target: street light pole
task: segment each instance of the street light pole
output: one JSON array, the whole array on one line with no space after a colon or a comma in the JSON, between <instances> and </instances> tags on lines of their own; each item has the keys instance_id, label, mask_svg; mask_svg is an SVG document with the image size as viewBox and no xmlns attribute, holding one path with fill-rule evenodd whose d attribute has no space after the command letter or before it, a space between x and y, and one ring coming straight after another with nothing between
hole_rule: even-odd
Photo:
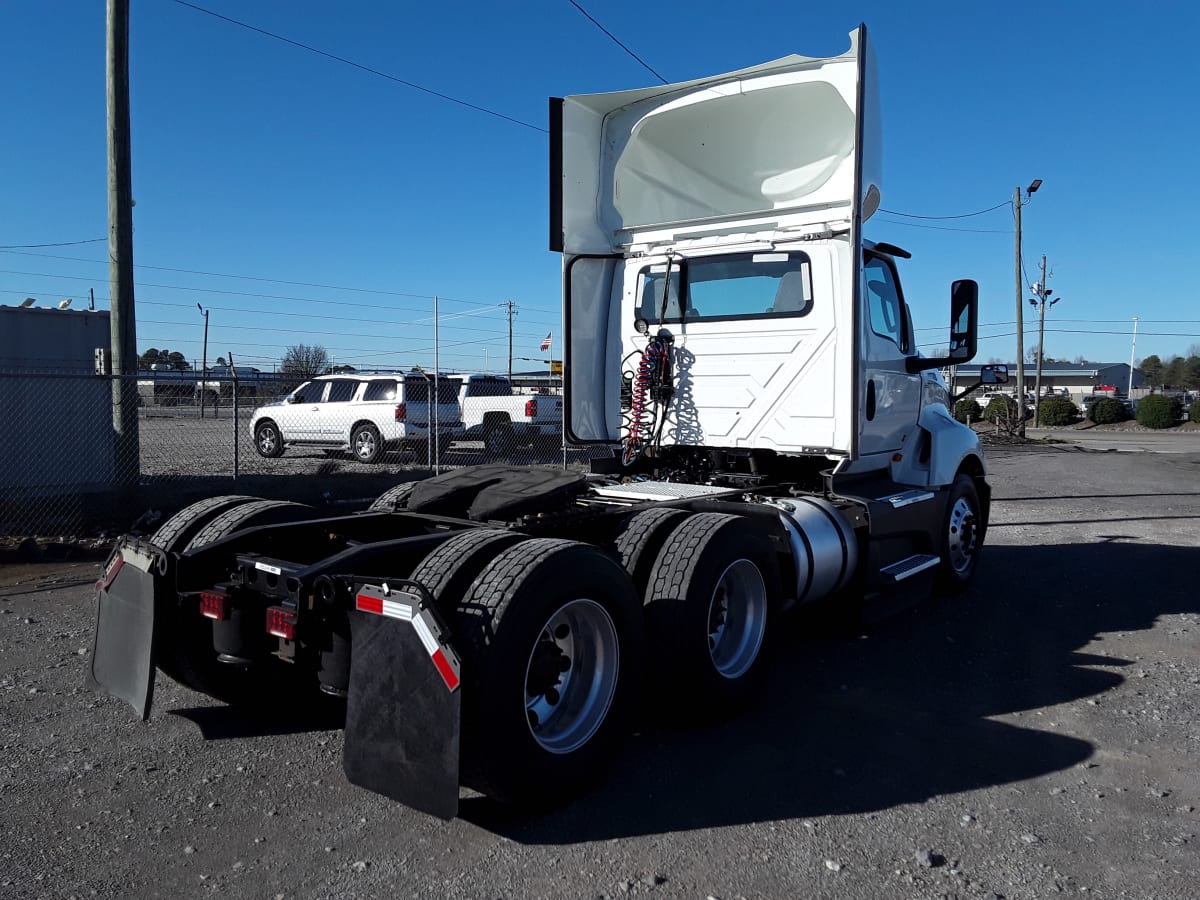
<instances>
[{"instance_id":1,"label":"street light pole","mask_svg":"<svg viewBox=\"0 0 1200 900\"><path fill-rule=\"evenodd\" d=\"M1139 317L1134 316L1133 319L1133 332L1130 362L1130 368L1127 392L1127 398L1131 399L1135 353L1136 349L1136 340Z\"/></svg>"},{"instance_id":2,"label":"street light pole","mask_svg":"<svg viewBox=\"0 0 1200 900\"><path fill-rule=\"evenodd\" d=\"M205 405L207 389L207 347L208 331L209 311L205 310L198 302L197 306L204 318L204 332L202 358L202 367L200 387L201 402L200 411L200 417L205 418Z\"/></svg>"},{"instance_id":3,"label":"street light pole","mask_svg":"<svg viewBox=\"0 0 1200 900\"><path fill-rule=\"evenodd\" d=\"M1025 289L1022 262L1022 201L1021 188L1017 185L1014 196L1015 242L1016 323L1016 342L1018 387L1017 392L1018 420L1018 432L1021 437L1025 437L1025 384L1023 322L1023 309ZM1026 200L1042 186L1042 179L1034 179L1026 190Z\"/></svg>"}]
</instances>

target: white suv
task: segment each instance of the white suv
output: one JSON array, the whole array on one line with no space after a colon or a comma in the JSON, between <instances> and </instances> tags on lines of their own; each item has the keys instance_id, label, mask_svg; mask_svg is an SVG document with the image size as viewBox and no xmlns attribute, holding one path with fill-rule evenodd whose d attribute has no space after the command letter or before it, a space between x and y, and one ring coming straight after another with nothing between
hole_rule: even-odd
<instances>
[{"instance_id":1,"label":"white suv","mask_svg":"<svg viewBox=\"0 0 1200 900\"><path fill-rule=\"evenodd\" d=\"M331 453L350 451L355 459L366 464L379 461L386 450L411 449L419 459L427 450L431 432L435 432L443 445L462 432L461 410L458 398L462 379L438 377L436 397L430 397L434 378L417 373L396 374L344 374L321 376L303 384L281 401L257 408L250 424L256 451L263 457L280 457L287 448L315 448Z\"/></svg>"}]
</instances>

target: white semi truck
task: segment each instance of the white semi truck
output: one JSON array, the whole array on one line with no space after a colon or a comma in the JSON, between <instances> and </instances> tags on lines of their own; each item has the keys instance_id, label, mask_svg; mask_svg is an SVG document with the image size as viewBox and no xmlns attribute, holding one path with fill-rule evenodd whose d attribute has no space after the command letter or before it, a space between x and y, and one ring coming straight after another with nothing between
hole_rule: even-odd
<instances>
[{"instance_id":1,"label":"white semi truck","mask_svg":"<svg viewBox=\"0 0 1200 900\"><path fill-rule=\"evenodd\" d=\"M385 492L366 512L334 515L279 501L223 496L188 506L149 537L121 537L100 581L90 681L149 715L156 670L232 703L319 690L346 700L345 771L351 782L441 817L455 816L462 784L506 802L538 804L566 799L599 777L635 717L663 709L734 710L753 699L780 616L819 599L845 611L899 588L962 590L976 573L987 524L989 492L978 438L951 417L939 367L973 358L978 290L971 280L953 283L946 356L920 357L897 270L900 248L863 239L863 224L880 205L879 128L875 73L863 26L844 55L822 59L791 56L753 68L681 84L551 101L551 244L563 257L565 428L571 444L596 444L592 471L492 466L465 468ZM1007 373L984 368L984 381L1004 382Z\"/></svg>"}]
</instances>

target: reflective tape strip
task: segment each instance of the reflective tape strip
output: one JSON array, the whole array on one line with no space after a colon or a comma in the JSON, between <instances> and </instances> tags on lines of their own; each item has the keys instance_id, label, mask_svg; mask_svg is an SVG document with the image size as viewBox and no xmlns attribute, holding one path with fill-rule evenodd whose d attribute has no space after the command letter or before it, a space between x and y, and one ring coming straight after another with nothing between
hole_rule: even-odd
<instances>
[{"instance_id":1,"label":"reflective tape strip","mask_svg":"<svg viewBox=\"0 0 1200 900\"><path fill-rule=\"evenodd\" d=\"M418 615L412 619L412 624L427 652L432 655L439 651L439 646L430 629L422 617Z\"/></svg>"},{"instance_id":2,"label":"reflective tape strip","mask_svg":"<svg viewBox=\"0 0 1200 900\"><path fill-rule=\"evenodd\" d=\"M438 670L447 686L450 691L454 691L459 684L460 679L441 649L439 647L431 656Z\"/></svg>"},{"instance_id":3,"label":"reflective tape strip","mask_svg":"<svg viewBox=\"0 0 1200 900\"><path fill-rule=\"evenodd\" d=\"M119 551L110 566L96 583L96 590L101 591L105 590L110 586L124 564L124 556Z\"/></svg>"},{"instance_id":4,"label":"reflective tape strip","mask_svg":"<svg viewBox=\"0 0 1200 900\"><path fill-rule=\"evenodd\" d=\"M359 593L356 597L356 608L362 611L406 621L413 620L413 608L404 603Z\"/></svg>"}]
</instances>

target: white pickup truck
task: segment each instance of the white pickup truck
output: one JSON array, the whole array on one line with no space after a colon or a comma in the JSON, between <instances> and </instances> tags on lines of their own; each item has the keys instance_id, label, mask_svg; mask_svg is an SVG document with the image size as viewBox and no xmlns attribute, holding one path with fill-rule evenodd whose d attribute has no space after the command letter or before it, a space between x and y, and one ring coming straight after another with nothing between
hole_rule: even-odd
<instances>
[{"instance_id":1,"label":"white pickup truck","mask_svg":"<svg viewBox=\"0 0 1200 900\"><path fill-rule=\"evenodd\" d=\"M561 442L563 401L561 396L544 393L521 393L515 390L508 378L499 375L473 374L464 377L460 397L464 430L462 440L483 442L485 454L500 457L519 445L533 445L543 438L549 443Z\"/></svg>"}]
</instances>

